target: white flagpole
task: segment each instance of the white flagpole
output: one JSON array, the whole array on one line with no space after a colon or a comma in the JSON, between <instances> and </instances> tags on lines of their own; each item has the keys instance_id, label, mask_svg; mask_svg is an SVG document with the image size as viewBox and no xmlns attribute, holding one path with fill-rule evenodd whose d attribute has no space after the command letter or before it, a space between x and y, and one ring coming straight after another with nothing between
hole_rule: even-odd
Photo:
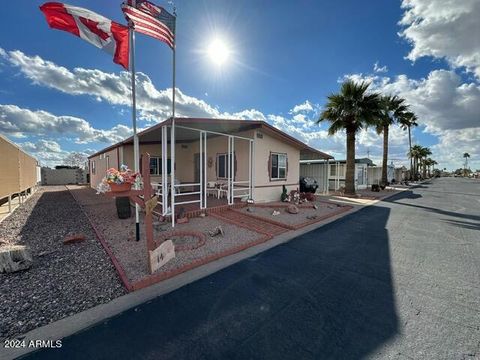
<instances>
[{"instance_id":1,"label":"white flagpole","mask_svg":"<svg viewBox=\"0 0 480 360\"><path fill-rule=\"evenodd\" d=\"M129 20L129 28L130 44L129 48L131 77L132 97L132 119L133 129L134 151L134 172L138 173L139 169L139 141L137 133L136 114L136 96L135 65L135 35L133 27L133 23ZM135 203L136 238L136 242L140 240L139 212L139 205ZM136 6L135 1L136 0L132 0L132 6L135 7Z\"/></svg>"},{"instance_id":2,"label":"white flagpole","mask_svg":"<svg viewBox=\"0 0 480 360\"><path fill-rule=\"evenodd\" d=\"M172 60L173 65L172 86L172 112L171 135L171 213L172 227L176 226L175 225L175 110L176 76L176 28L174 34ZM174 6L173 14L176 18L176 10ZM175 20L175 27L176 25L176 19Z\"/></svg>"}]
</instances>

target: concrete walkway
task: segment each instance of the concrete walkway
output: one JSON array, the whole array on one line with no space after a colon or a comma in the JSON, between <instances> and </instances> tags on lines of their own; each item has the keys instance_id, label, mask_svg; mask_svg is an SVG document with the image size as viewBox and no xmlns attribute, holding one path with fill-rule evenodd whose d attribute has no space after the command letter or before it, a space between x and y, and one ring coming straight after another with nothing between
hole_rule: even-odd
<instances>
[{"instance_id":1,"label":"concrete walkway","mask_svg":"<svg viewBox=\"0 0 480 360\"><path fill-rule=\"evenodd\" d=\"M480 244L478 235L480 228L480 188L477 180L445 178L399 194L388 200L363 209L261 254L243 261L164 296L159 297L94 327L65 339L62 348L33 353L29 358L42 359L117 359L121 358L138 359L354 359L362 358L401 359L477 359L480 355Z\"/></svg>"}]
</instances>

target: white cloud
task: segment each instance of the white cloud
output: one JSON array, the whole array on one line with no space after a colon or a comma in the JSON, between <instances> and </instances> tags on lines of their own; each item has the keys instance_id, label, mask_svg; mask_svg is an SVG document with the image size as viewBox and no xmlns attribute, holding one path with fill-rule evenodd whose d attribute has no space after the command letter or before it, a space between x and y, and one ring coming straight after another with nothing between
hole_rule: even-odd
<instances>
[{"instance_id":1,"label":"white cloud","mask_svg":"<svg viewBox=\"0 0 480 360\"><path fill-rule=\"evenodd\" d=\"M353 74L345 76L342 80L348 77L357 81L366 80L372 82L371 89L386 94L395 94L403 97L417 115L419 119L419 124L424 126L425 132L438 137L439 143L432 147L434 157L446 167L451 168L461 167L457 159L462 157L455 153L460 148L455 142L455 136L462 142L461 148L472 155L472 164L480 167L480 150L475 143L480 143L478 135L480 131L480 86L475 83L463 83L458 75L454 71L444 70L434 70L427 77L418 80L410 79L404 74L393 78L374 75ZM396 134L392 132L390 136L390 145L402 137L401 132ZM406 143L404 149L406 154ZM397 151L392 148L393 152Z\"/></svg>"},{"instance_id":2,"label":"white cloud","mask_svg":"<svg viewBox=\"0 0 480 360\"><path fill-rule=\"evenodd\" d=\"M35 157L39 160L41 166L50 167L54 167L57 165L68 165L64 162L72 152L62 149L60 145L56 141L50 140L41 139L35 142L23 142L18 144L21 148ZM95 151L88 149L79 153L83 155L87 156Z\"/></svg>"},{"instance_id":3,"label":"white cloud","mask_svg":"<svg viewBox=\"0 0 480 360\"><path fill-rule=\"evenodd\" d=\"M107 73L97 69L75 68L71 70L36 56L29 56L18 50L6 51L0 48L0 56L12 65L18 68L20 72L35 84L55 89L71 95L87 95L98 101L104 101L112 105L131 106L130 76L129 72ZM136 76L137 107L139 111L139 118L148 121L158 122L165 119L171 115L171 89L157 90L150 79L146 74L138 72ZM179 116L206 117L219 117L223 115L219 111L202 100L187 95L177 88L176 96L177 112Z\"/></svg>"},{"instance_id":4,"label":"white cloud","mask_svg":"<svg viewBox=\"0 0 480 360\"><path fill-rule=\"evenodd\" d=\"M4 105L0 104L0 132L16 137L23 137L31 135L40 136L51 136L60 135L66 137L74 137L74 141L78 143L101 142L108 144L122 140L131 135L131 129L124 125L117 125L109 130L94 129L88 121L77 117L69 116L57 116L46 111L40 110L33 111L25 108L21 108L15 105Z\"/></svg>"},{"instance_id":5,"label":"white cloud","mask_svg":"<svg viewBox=\"0 0 480 360\"><path fill-rule=\"evenodd\" d=\"M372 82L372 89L388 94L396 94L403 97L420 119L421 123L427 127L427 132L434 134L442 130L459 129L479 126L480 102L480 85L473 83L462 83L461 79L454 71L444 70L435 70L429 73L428 77L417 80L410 79L405 75L400 75L394 78L359 74L347 75L346 78L351 78L358 81L364 79Z\"/></svg>"},{"instance_id":6,"label":"white cloud","mask_svg":"<svg viewBox=\"0 0 480 360\"><path fill-rule=\"evenodd\" d=\"M294 108L290 110L289 114L296 114L302 112L310 112L314 110L314 108L311 102L307 100L304 103L294 106Z\"/></svg>"},{"instance_id":7,"label":"white cloud","mask_svg":"<svg viewBox=\"0 0 480 360\"><path fill-rule=\"evenodd\" d=\"M425 56L431 56L435 58L444 58L454 67L464 67L475 74L480 79L480 0L402 0L402 6L404 13L400 23L403 28L399 35L406 39L412 44L412 49L406 58L414 61Z\"/></svg>"},{"instance_id":8,"label":"white cloud","mask_svg":"<svg viewBox=\"0 0 480 360\"><path fill-rule=\"evenodd\" d=\"M382 66L380 66L378 61L374 63L374 72L377 73L384 73L388 72L388 67L386 65Z\"/></svg>"},{"instance_id":9,"label":"white cloud","mask_svg":"<svg viewBox=\"0 0 480 360\"><path fill-rule=\"evenodd\" d=\"M441 136L446 129L458 129L471 126L476 119L474 115L479 113L478 104L479 88L474 84L462 84L459 77L452 71L439 70L431 73L428 78L417 80L409 79L404 75L393 78L376 75L353 74L348 77L358 80L366 79L373 82L374 88L404 96L420 116L428 131ZM39 85L53 88L72 95L84 95L122 107L119 112L130 107L129 77L128 73L110 74L94 69L77 68L70 70L36 56L28 56L18 51L0 52L0 56L19 69L21 73ZM326 125L315 125L321 107L309 101L293 106L287 116L267 114L255 109L247 109L232 113L224 112L201 100L183 93L177 89L177 108L180 116L247 119L264 120L310 145L340 158L345 156L345 136L340 133L332 137L328 136ZM119 125L109 130L96 129L84 119L68 116L57 116L41 110L34 111L19 108L14 105L0 105L0 130L11 135L23 136L30 134L56 134L68 137L74 137L75 141L84 143L96 141L111 143L118 141L130 135L132 131L127 126ZM157 90L148 75L137 73L138 106L141 118L150 122L157 122L170 116L170 89ZM368 150L375 160L381 157L381 138L372 129L358 135L357 156L366 156ZM405 158L406 150L406 134L399 129L392 129L389 154L391 158Z\"/></svg>"}]
</instances>

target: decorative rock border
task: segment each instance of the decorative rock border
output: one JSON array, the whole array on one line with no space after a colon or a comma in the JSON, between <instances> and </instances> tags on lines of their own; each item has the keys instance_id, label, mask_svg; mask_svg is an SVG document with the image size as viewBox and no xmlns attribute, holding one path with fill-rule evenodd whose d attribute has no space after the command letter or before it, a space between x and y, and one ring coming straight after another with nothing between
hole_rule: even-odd
<instances>
[{"instance_id":1,"label":"decorative rock border","mask_svg":"<svg viewBox=\"0 0 480 360\"><path fill-rule=\"evenodd\" d=\"M326 219L343 213L348 211L352 209L353 207L349 205L342 205L329 202L325 202L331 205L335 205L338 209L328 214L323 215L311 220L298 224L286 224L275 220L250 213L245 213L235 209L232 209L232 211L238 212L244 215L246 215L258 220L259 220L278 226L291 230L297 230L301 228L309 225ZM272 210L276 208L285 208L289 205L282 205L278 206L276 205L272 205L262 204L261 206L257 205L254 206L265 208L271 208ZM313 208L313 205L309 205L307 206L300 206L300 208Z\"/></svg>"}]
</instances>

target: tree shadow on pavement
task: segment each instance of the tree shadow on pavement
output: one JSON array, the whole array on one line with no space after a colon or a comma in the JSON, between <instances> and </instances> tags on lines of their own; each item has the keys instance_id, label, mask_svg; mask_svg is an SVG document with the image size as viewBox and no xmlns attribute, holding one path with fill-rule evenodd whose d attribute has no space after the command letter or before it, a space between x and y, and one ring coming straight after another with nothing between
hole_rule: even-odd
<instances>
[{"instance_id":1,"label":"tree shadow on pavement","mask_svg":"<svg viewBox=\"0 0 480 360\"><path fill-rule=\"evenodd\" d=\"M449 223L454 226L460 227L471 230L480 230L480 222L473 223L471 222L462 221L458 220L442 219L442 221Z\"/></svg>"},{"instance_id":2,"label":"tree shadow on pavement","mask_svg":"<svg viewBox=\"0 0 480 360\"><path fill-rule=\"evenodd\" d=\"M109 359L339 359L358 359L378 350L397 333L399 325L394 300L390 259L389 237L386 224L390 214L389 207L370 206L256 256L248 259L121 314L103 323L64 339L62 348L33 353L29 358L58 359L96 358Z\"/></svg>"},{"instance_id":3,"label":"tree shadow on pavement","mask_svg":"<svg viewBox=\"0 0 480 360\"><path fill-rule=\"evenodd\" d=\"M421 198L422 195L414 193L410 191L404 191L388 199L382 201L394 203L400 205L422 209L440 214L442 215L478 221L480 221L480 216L476 215L464 214L456 212L444 210L416 204L416 205L408 203L403 202L399 202L399 200L406 199L414 199Z\"/></svg>"}]
</instances>

